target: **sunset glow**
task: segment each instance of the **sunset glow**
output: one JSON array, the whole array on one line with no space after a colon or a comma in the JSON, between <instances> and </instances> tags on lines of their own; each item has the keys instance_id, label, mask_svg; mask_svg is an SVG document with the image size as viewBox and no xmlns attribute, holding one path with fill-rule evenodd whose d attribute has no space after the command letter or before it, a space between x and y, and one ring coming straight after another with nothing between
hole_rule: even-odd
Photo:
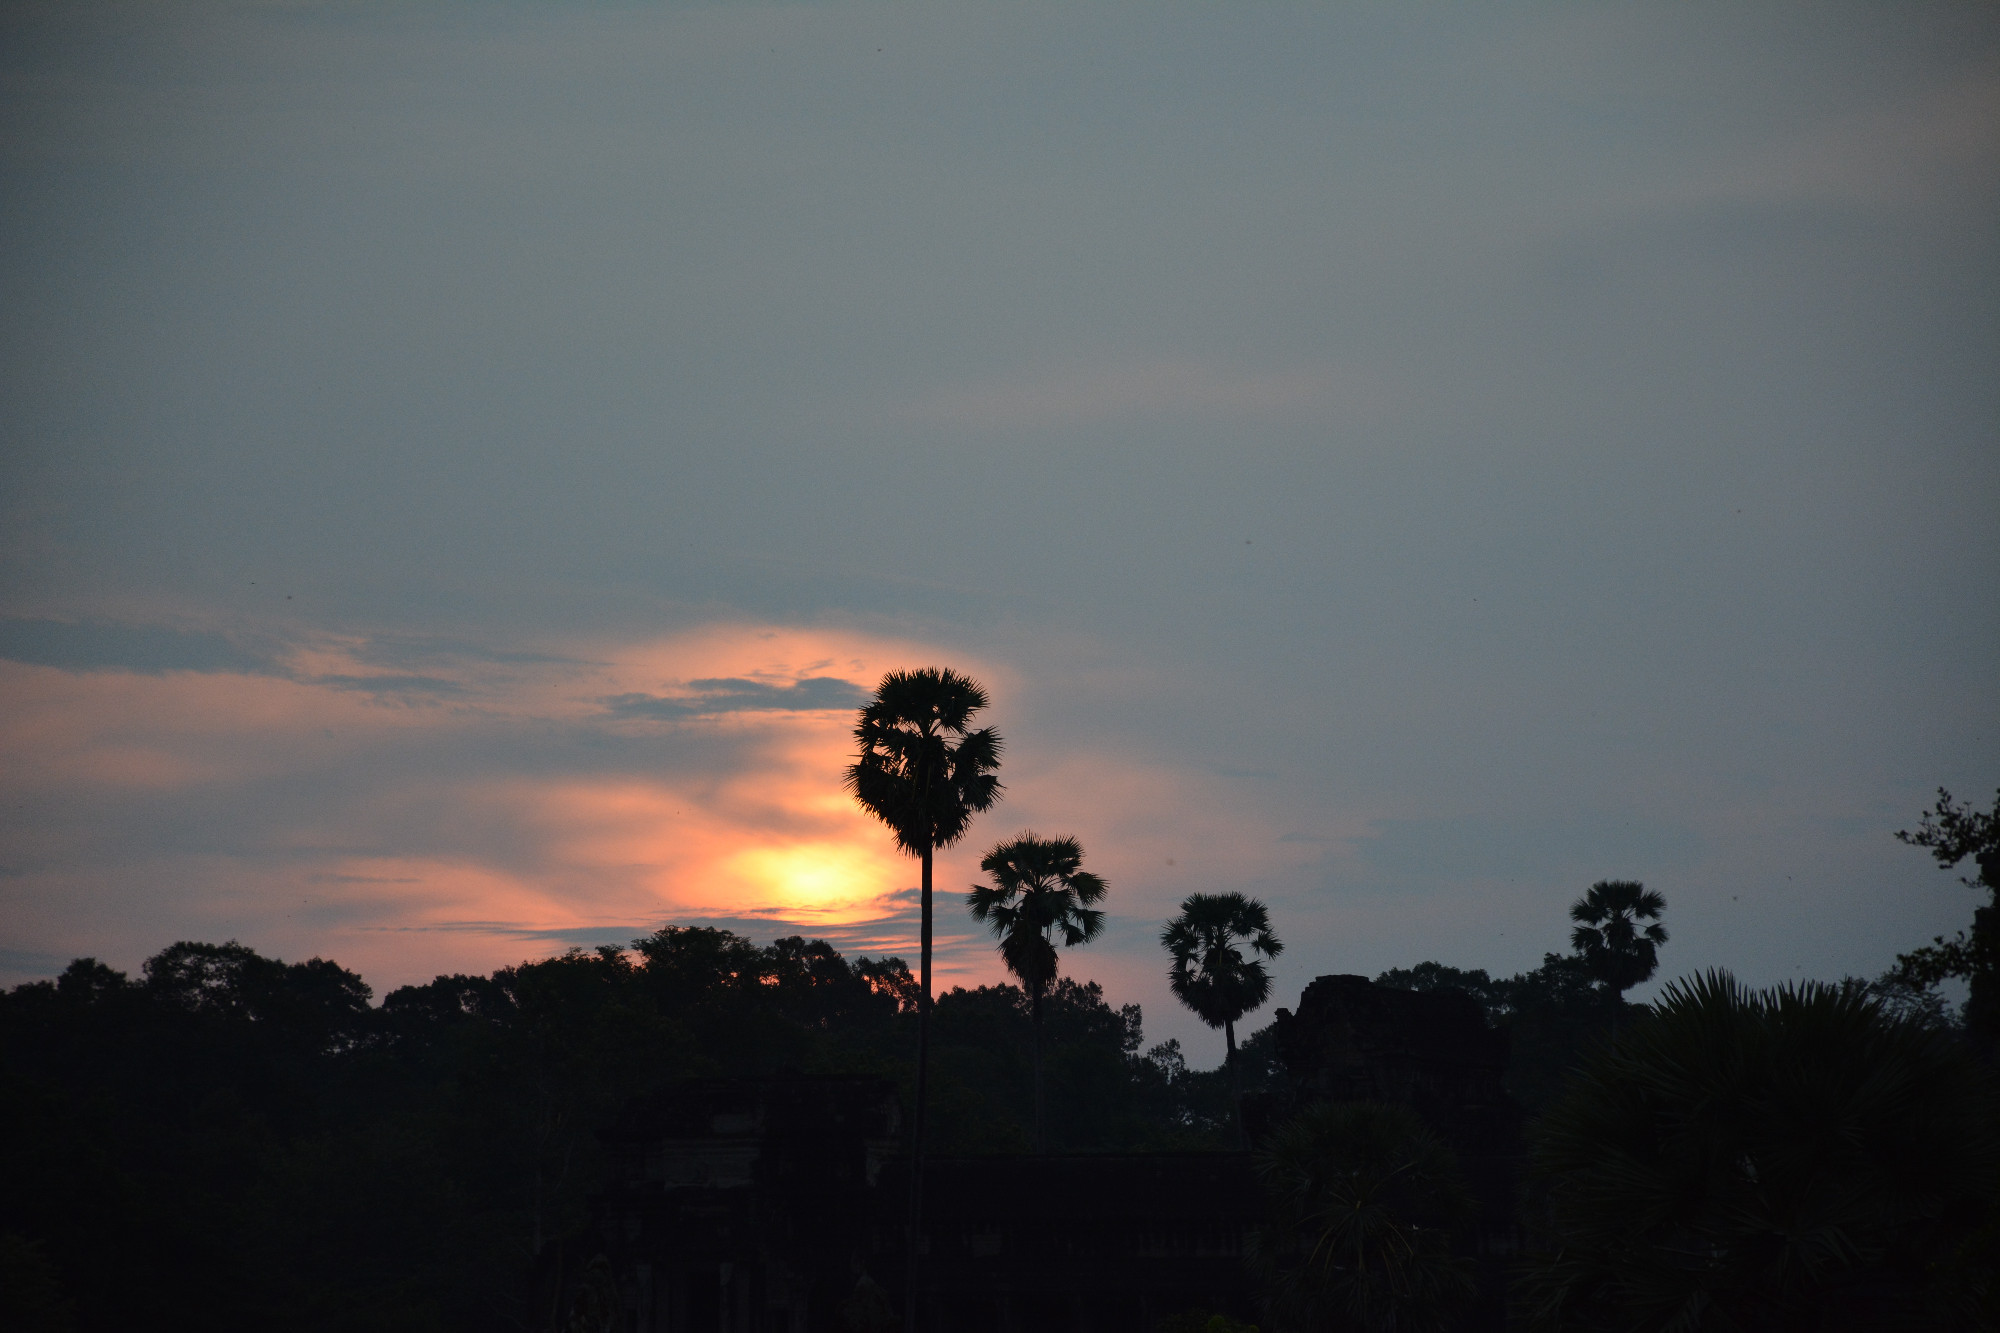
<instances>
[{"instance_id":1,"label":"sunset glow","mask_svg":"<svg viewBox=\"0 0 2000 1333\"><path fill-rule=\"evenodd\" d=\"M843 633L730 623L643 642L557 644L517 662L441 656L416 673L381 669L364 640L326 635L299 646L264 674L75 672L2 663L0 677L13 702L0 735L1 792L65 789L113 804L160 796L204 803L207 792L278 792L303 772L333 784L335 799L273 808L241 855L164 863L149 873L161 891L232 904L243 932L282 952L331 951L373 973L408 979L435 965L492 966L577 940L622 940L672 922L739 919L756 931L860 929L870 942L913 953L898 918L917 868L843 789L854 706L889 665L929 660L924 646ZM473 758L552 728L588 744L570 760L522 768ZM90 828L46 828L36 835L49 859L91 859ZM356 852L373 845L401 847L394 855Z\"/></svg>"},{"instance_id":2,"label":"sunset glow","mask_svg":"<svg viewBox=\"0 0 2000 1333\"><path fill-rule=\"evenodd\" d=\"M885 887L910 870L909 861L896 861L866 846L826 842L809 842L777 847L752 847L737 853L722 864L724 873L743 886L744 900L828 923L852 923L881 915Z\"/></svg>"}]
</instances>

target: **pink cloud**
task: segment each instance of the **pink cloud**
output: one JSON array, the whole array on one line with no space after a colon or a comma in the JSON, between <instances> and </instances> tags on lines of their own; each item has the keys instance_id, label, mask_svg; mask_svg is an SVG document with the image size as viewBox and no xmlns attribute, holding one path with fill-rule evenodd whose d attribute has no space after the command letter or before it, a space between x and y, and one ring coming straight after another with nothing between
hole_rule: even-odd
<instances>
[{"instance_id":1,"label":"pink cloud","mask_svg":"<svg viewBox=\"0 0 2000 1333\"><path fill-rule=\"evenodd\" d=\"M762 940L793 933L828 938L845 952L917 958L916 865L843 790L853 702L888 668L947 661L987 683L997 701L991 720L1009 737L1003 803L938 858L936 981L941 988L1004 979L993 945L960 905L986 848L1025 826L1082 837L1094 867L1109 876L1124 940L1071 954L1070 970L1132 987L1117 997L1163 1003L1151 932L1189 891L1274 880L1316 850L1282 838L1286 821L1241 782L1074 740L1033 739L1032 696L1013 664L935 645L846 630L728 623L650 639L539 644L517 656L425 655L418 692L395 685L418 670L382 666L395 652L360 637L324 636L293 648L278 674L73 672L0 663L0 831L6 868L0 898L15 981L88 953L128 968L177 938L237 939L283 957L328 956L362 972L379 991L448 971L481 972L577 944L621 943L666 923L715 922ZM635 697L662 703L652 711L612 705Z\"/></svg>"}]
</instances>

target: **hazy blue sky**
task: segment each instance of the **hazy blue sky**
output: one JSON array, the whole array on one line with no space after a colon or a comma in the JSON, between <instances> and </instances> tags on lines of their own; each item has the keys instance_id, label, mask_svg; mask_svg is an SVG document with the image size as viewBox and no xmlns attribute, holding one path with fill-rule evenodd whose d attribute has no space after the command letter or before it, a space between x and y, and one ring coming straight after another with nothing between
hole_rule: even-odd
<instances>
[{"instance_id":1,"label":"hazy blue sky","mask_svg":"<svg viewBox=\"0 0 2000 1333\"><path fill-rule=\"evenodd\" d=\"M1981 800L2000 782L2000 20L1991 5L1625 6L206 4L13 4L0 11L0 569L0 935L7 981L45 975L85 952L128 967L176 938L236 938L286 958L327 953L387 986L701 919L915 955L905 890L915 876L837 790L850 707L886 668L943 663L986 679L1008 747L1005 800L944 863L940 885L960 893L985 846L1024 827L1077 835L1112 887L1112 933L1071 965L1210 1058L1221 1050L1166 998L1157 926L1188 891L1241 889L1267 898L1283 936L1279 1003L1314 975L1436 960L1511 972L1566 944L1565 906L1596 878L1640 878L1669 899L1667 974L1725 965L1751 981L1878 972L1900 951L1967 923L1974 896L1894 839L1944 785ZM948 898L948 976L991 979L999 966Z\"/></svg>"}]
</instances>

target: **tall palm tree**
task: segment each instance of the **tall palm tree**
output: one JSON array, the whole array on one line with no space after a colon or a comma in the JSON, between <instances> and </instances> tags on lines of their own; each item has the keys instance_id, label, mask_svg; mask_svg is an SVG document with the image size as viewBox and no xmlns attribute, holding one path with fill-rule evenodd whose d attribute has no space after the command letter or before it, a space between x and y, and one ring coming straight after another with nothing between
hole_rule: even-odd
<instances>
[{"instance_id":1,"label":"tall palm tree","mask_svg":"<svg viewBox=\"0 0 2000 1333\"><path fill-rule=\"evenodd\" d=\"M1641 883L1629 881L1599 881L1569 909L1571 918L1578 923L1572 933L1572 946L1583 959L1594 977L1622 1002L1623 992L1651 977L1658 967L1657 948L1668 941L1668 933L1658 920L1666 905L1661 894L1646 890ZM1641 928L1643 919L1654 923Z\"/></svg>"},{"instance_id":2,"label":"tall palm tree","mask_svg":"<svg viewBox=\"0 0 2000 1333\"><path fill-rule=\"evenodd\" d=\"M973 917L993 930L1006 967L1019 978L1029 998L1034 1033L1033 1064L1036 1151L1046 1152L1042 1042L1042 1002L1057 975L1056 937L1066 947L1076 947L1093 939L1103 930L1104 914L1091 906L1103 898L1108 888L1102 878L1082 868L1083 853L1077 838L1043 839L1028 831L994 848L980 862L992 882L973 885L966 901Z\"/></svg>"},{"instance_id":3,"label":"tall palm tree","mask_svg":"<svg viewBox=\"0 0 2000 1333\"><path fill-rule=\"evenodd\" d=\"M1002 788L994 774L1003 743L991 728L971 729L971 716L989 706L989 696L975 681L945 668L925 668L885 674L872 700L860 711L854 733L860 752L844 781L859 803L889 827L901 849L920 858L920 988L917 1074L913 1126L905 1331L915 1333L918 1245L922 1208L922 1159L927 1095L928 1031L932 1007L933 857L935 849L954 844L965 835L972 816L991 807Z\"/></svg>"},{"instance_id":4,"label":"tall palm tree","mask_svg":"<svg viewBox=\"0 0 2000 1333\"><path fill-rule=\"evenodd\" d=\"M1271 930L1268 911L1263 903L1235 892L1222 894L1192 894L1182 903L1181 914L1167 925L1160 940L1173 959L1169 975L1171 989L1177 998L1208 1025L1224 1029L1239 1141L1243 1138L1241 1088L1233 1023L1268 1000L1272 982L1264 963L1256 958L1245 959L1241 946L1268 959L1282 953L1283 945Z\"/></svg>"}]
</instances>

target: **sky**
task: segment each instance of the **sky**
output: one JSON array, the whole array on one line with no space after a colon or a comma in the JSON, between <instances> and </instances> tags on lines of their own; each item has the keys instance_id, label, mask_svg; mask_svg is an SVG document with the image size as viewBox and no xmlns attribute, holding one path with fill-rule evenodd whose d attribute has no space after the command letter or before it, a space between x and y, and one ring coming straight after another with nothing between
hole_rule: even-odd
<instances>
[{"instance_id":1,"label":"sky","mask_svg":"<svg viewBox=\"0 0 2000 1333\"><path fill-rule=\"evenodd\" d=\"M982 681L1004 744L1002 801L938 862L940 981L998 981L1000 961L960 906L986 848L1025 829L1076 837L1110 886L1106 935L1063 961L1206 1063L1223 1044L1171 1000L1157 933L1187 893L1241 891L1266 900L1282 940L1274 1005L1316 976L1435 961L1511 974L1568 945L1567 906L1597 879L1639 879L1668 900L1660 980L1720 966L1755 984L1867 974L1968 919L1975 895L1895 838L1946 787L1983 805L2000 774L2000 12L1982 5L580 4L17 2L0 9L0 984L49 976L82 954L128 969L177 939L235 939L285 959L328 956L389 988L695 923L915 958L914 866L841 790L854 712L885 671L940 664Z\"/></svg>"}]
</instances>

